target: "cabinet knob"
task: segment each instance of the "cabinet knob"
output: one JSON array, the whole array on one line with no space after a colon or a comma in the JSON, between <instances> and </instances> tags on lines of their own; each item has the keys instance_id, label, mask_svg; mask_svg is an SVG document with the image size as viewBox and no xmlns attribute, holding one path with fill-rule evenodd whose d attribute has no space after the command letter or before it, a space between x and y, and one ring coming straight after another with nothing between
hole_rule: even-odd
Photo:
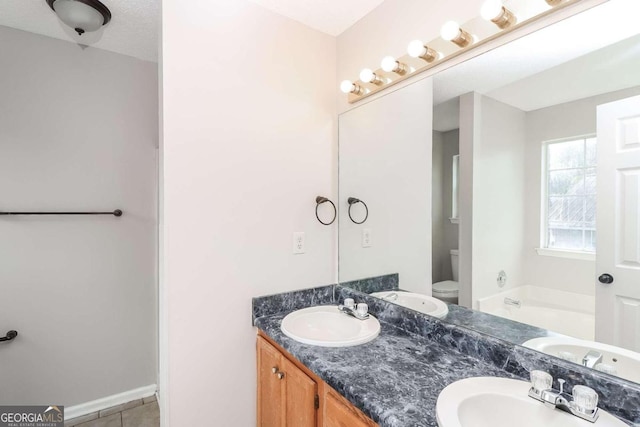
<instances>
[{"instance_id":1,"label":"cabinet knob","mask_svg":"<svg viewBox=\"0 0 640 427\"><path fill-rule=\"evenodd\" d=\"M276 374L278 378L278 379L282 380L284 378L285 374L282 372L277 372Z\"/></svg>"},{"instance_id":2,"label":"cabinet knob","mask_svg":"<svg viewBox=\"0 0 640 427\"><path fill-rule=\"evenodd\" d=\"M272 367L272 370L271 368L272 373L276 374L278 372L278 368L276 367Z\"/></svg>"}]
</instances>

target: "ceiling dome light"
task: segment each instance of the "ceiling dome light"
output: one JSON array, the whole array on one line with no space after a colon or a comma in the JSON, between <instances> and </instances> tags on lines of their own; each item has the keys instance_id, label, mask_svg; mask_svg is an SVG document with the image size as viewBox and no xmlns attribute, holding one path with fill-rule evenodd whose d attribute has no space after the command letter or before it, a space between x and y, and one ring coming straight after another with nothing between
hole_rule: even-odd
<instances>
[{"instance_id":1,"label":"ceiling dome light","mask_svg":"<svg viewBox=\"0 0 640 427\"><path fill-rule=\"evenodd\" d=\"M454 21L448 21L442 26L441 31L441 36L444 40L452 42L460 47L465 47L473 42L473 36L467 32L460 28L459 24Z\"/></svg>"},{"instance_id":2,"label":"ceiling dome light","mask_svg":"<svg viewBox=\"0 0 640 427\"><path fill-rule=\"evenodd\" d=\"M485 20L490 21L497 25L499 28L504 29L514 24L517 20L514 14L503 6L502 0L486 0L481 9L481 17Z\"/></svg>"},{"instance_id":3,"label":"ceiling dome light","mask_svg":"<svg viewBox=\"0 0 640 427\"><path fill-rule=\"evenodd\" d=\"M96 31L111 20L111 13L107 7L98 0L46 0L51 9L56 13L61 21L75 30L80 35L86 32Z\"/></svg>"},{"instance_id":4,"label":"ceiling dome light","mask_svg":"<svg viewBox=\"0 0 640 427\"><path fill-rule=\"evenodd\" d=\"M421 40L414 40L410 42L407 48L407 51L410 56L414 58L421 58L427 62L431 62L439 58L439 53L425 45Z\"/></svg>"}]
</instances>

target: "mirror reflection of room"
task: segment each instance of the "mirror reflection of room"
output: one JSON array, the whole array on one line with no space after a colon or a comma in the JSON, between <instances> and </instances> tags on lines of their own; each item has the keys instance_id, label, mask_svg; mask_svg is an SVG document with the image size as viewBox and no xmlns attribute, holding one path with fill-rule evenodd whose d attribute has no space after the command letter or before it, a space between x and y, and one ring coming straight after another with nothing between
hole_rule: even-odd
<instances>
[{"instance_id":1,"label":"mirror reflection of room","mask_svg":"<svg viewBox=\"0 0 640 427\"><path fill-rule=\"evenodd\" d=\"M340 282L384 299L446 320L598 370L640 383L640 328L635 320L640 310L640 294L627 283L639 283L638 219L638 165L633 154L640 140L640 113L634 112L640 95L640 37L635 29L624 26L609 28L599 23L596 8L433 75L433 113L430 137L412 145L429 148L430 159L421 166L431 179L421 181L427 188L430 215L423 216L430 229L429 247L417 256L414 249L373 239L375 250L386 253L379 262L371 257L373 250L359 248L358 229L349 224L340 227ZM362 163L367 149L371 150L371 137L362 134L362 125L381 124L374 137L386 133L390 148L405 147L412 133L396 139L396 129L410 127L417 133L429 127L424 115L406 108L406 102L419 102L408 95L415 83L340 116L340 189L365 187L378 218L387 198L377 194L353 165ZM402 177L409 183L416 175L415 157L404 155L411 166L393 168L389 161L377 168L375 159L367 157L377 180ZM421 220L395 217L375 223L374 237L409 231ZM403 204L422 203L423 194L412 187L412 198ZM430 265L427 277L409 273ZM394 127L398 114L402 111L403 125ZM444 316L433 301L445 304ZM404 103L392 102L403 93Z\"/></svg>"}]
</instances>

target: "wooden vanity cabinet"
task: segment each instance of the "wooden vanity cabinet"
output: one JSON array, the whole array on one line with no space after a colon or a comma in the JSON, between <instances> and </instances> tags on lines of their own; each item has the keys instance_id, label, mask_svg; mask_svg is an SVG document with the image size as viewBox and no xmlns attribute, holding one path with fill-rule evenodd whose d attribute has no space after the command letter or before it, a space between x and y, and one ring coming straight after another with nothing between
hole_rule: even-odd
<instances>
[{"instance_id":1,"label":"wooden vanity cabinet","mask_svg":"<svg viewBox=\"0 0 640 427\"><path fill-rule=\"evenodd\" d=\"M322 427L376 427L379 425L369 418L342 396L327 385L324 395L323 422Z\"/></svg>"},{"instance_id":2,"label":"wooden vanity cabinet","mask_svg":"<svg viewBox=\"0 0 640 427\"><path fill-rule=\"evenodd\" d=\"M317 408L319 399L317 382L296 366L275 347L259 335L257 345L258 382L257 411L259 427L317 427Z\"/></svg>"},{"instance_id":3,"label":"wooden vanity cabinet","mask_svg":"<svg viewBox=\"0 0 640 427\"><path fill-rule=\"evenodd\" d=\"M257 339L257 369L258 379L257 392L257 426L262 427L377 427L378 425L289 354L266 336L259 332Z\"/></svg>"}]
</instances>

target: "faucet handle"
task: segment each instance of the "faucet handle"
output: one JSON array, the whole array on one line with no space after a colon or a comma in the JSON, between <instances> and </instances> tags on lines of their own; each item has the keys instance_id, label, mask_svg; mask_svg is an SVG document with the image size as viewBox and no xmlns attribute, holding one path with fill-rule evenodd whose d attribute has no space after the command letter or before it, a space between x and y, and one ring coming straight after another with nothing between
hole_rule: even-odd
<instances>
[{"instance_id":1,"label":"faucet handle","mask_svg":"<svg viewBox=\"0 0 640 427\"><path fill-rule=\"evenodd\" d=\"M598 395L596 391L589 387L581 385L574 386L572 391L573 401L576 410L581 413L591 415L596 411L598 402Z\"/></svg>"},{"instance_id":2,"label":"faucet handle","mask_svg":"<svg viewBox=\"0 0 640 427\"><path fill-rule=\"evenodd\" d=\"M343 305L348 308L354 308L355 306L355 302L353 298L345 298Z\"/></svg>"},{"instance_id":3,"label":"faucet handle","mask_svg":"<svg viewBox=\"0 0 640 427\"><path fill-rule=\"evenodd\" d=\"M367 315L368 311L368 305L365 303L358 303L356 308L358 315L363 316Z\"/></svg>"},{"instance_id":4,"label":"faucet handle","mask_svg":"<svg viewBox=\"0 0 640 427\"><path fill-rule=\"evenodd\" d=\"M553 382L553 377L548 373L544 371L538 370L532 370L530 373L530 381L533 389L536 394L540 395L542 391L548 390L552 388Z\"/></svg>"}]
</instances>

